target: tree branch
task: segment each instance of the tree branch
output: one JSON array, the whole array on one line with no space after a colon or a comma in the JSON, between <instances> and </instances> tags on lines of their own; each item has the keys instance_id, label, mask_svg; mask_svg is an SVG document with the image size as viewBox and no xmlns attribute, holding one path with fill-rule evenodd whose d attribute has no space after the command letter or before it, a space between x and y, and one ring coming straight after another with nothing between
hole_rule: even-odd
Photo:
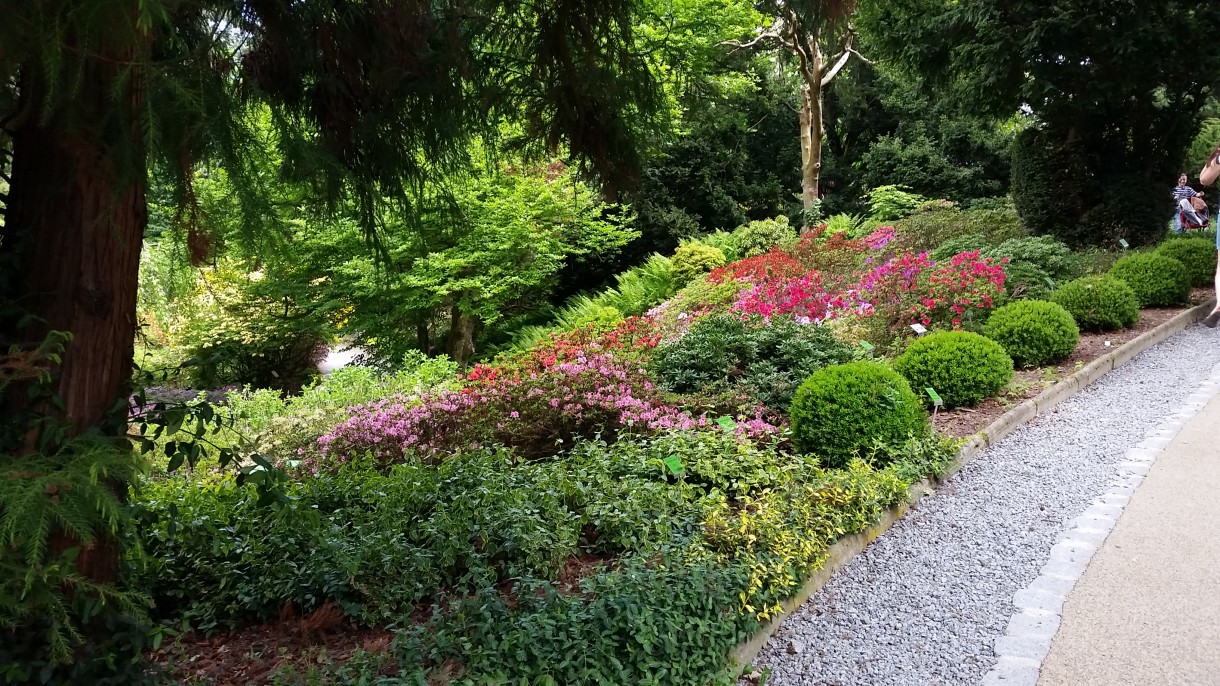
<instances>
[{"instance_id":1,"label":"tree branch","mask_svg":"<svg viewBox=\"0 0 1220 686\"><path fill-rule=\"evenodd\" d=\"M824 87L830 84L850 59L854 51L849 49L844 51L837 59L832 67L826 73L821 80L820 85Z\"/></svg>"}]
</instances>

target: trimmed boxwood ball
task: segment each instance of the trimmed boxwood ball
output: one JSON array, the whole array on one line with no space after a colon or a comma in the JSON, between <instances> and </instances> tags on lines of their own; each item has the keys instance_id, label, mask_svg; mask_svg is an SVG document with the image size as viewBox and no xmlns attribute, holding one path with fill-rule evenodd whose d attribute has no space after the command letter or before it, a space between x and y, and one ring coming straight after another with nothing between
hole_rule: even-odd
<instances>
[{"instance_id":1,"label":"trimmed boxwood ball","mask_svg":"<svg viewBox=\"0 0 1220 686\"><path fill-rule=\"evenodd\" d=\"M855 456L878 440L888 443L896 443L926 431L926 415L918 399L905 379L890 368L873 361L859 361L824 368L810 375L795 393L790 409L794 445L801 451L817 455L826 467L843 467Z\"/></svg>"},{"instance_id":2,"label":"trimmed boxwood ball","mask_svg":"<svg viewBox=\"0 0 1220 686\"><path fill-rule=\"evenodd\" d=\"M1133 326L1140 320L1139 301L1133 289L1124 281L1108 276L1087 276L1064 284L1053 292L1051 301L1064 307L1073 317L1081 330L1093 332L1109 331Z\"/></svg>"},{"instance_id":3,"label":"trimmed boxwood ball","mask_svg":"<svg viewBox=\"0 0 1220 686\"><path fill-rule=\"evenodd\" d=\"M942 398L947 408L976 405L984 399L996 394L1007 385L1013 374L1013 361L999 343L979 334L962 331L945 331L928 335L912 342L904 353L894 361L894 368L910 382L911 386L923 394L921 399L928 403L932 402L923 391L928 387L934 388Z\"/></svg>"},{"instance_id":4,"label":"trimmed boxwood ball","mask_svg":"<svg viewBox=\"0 0 1220 686\"><path fill-rule=\"evenodd\" d=\"M1212 283L1216 272L1217 264L1217 250L1214 242L1201 238L1185 238L1165 242L1156 250L1158 254L1177 260L1183 264L1186 269L1190 283L1195 286L1206 286Z\"/></svg>"},{"instance_id":5,"label":"trimmed boxwood ball","mask_svg":"<svg viewBox=\"0 0 1220 686\"><path fill-rule=\"evenodd\" d=\"M1071 355L1079 341L1079 329L1071 314L1061 306L1052 302L1028 300L1008 304L993 311L984 327L984 335L1000 343L1017 366L1040 366L1060 361Z\"/></svg>"},{"instance_id":6,"label":"trimmed boxwood ball","mask_svg":"<svg viewBox=\"0 0 1220 686\"><path fill-rule=\"evenodd\" d=\"M1110 270L1109 275L1126 282L1135 293L1141 307L1165 307L1179 305L1189 300L1190 280L1185 266L1179 261L1170 257L1154 253L1141 253L1124 257L1116 262Z\"/></svg>"}]
</instances>

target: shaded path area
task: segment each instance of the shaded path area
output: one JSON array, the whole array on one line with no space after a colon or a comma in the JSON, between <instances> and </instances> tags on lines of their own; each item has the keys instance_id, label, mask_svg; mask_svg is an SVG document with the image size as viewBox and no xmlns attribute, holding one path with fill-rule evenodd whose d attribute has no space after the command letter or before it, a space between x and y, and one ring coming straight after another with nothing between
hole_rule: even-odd
<instances>
[{"instance_id":1,"label":"shaded path area","mask_svg":"<svg viewBox=\"0 0 1220 686\"><path fill-rule=\"evenodd\" d=\"M1128 450L1175 413L1220 362L1220 334L1196 325L1127 364L979 456L933 495L929 496L788 618L754 663L769 672L767 686L803 684L910 684L914 685L979 684L996 663L995 646L1015 612L1014 595L1034 582L1063 532L1108 488L1121 482L1118 466Z\"/></svg>"}]
</instances>

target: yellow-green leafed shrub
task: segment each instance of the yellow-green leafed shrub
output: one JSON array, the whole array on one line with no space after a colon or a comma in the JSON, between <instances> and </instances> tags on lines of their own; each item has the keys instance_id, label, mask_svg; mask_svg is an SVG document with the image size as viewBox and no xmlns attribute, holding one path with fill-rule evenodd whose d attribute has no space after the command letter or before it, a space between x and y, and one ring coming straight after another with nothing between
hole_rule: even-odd
<instances>
[{"instance_id":1,"label":"yellow-green leafed shrub","mask_svg":"<svg viewBox=\"0 0 1220 686\"><path fill-rule=\"evenodd\" d=\"M742 611L766 621L780 612L780 602L799 591L809 574L822 565L827 547L840 537L860 531L875 521L885 509L903 499L909 485L891 469L877 470L861 460L853 460L844 469L820 472L810 480L791 484L788 488L769 490L731 502L723 497L711 506L704 518L701 536L693 543L692 554L697 557L707 555L722 563L735 562L749 569L749 583L739 594Z\"/></svg>"},{"instance_id":2,"label":"yellow-green leafed shrub","mask_svg":"<svg viewBox=\"0 0 1220 686\"><path fill-rule=\"evenodd\" d=\"M687 242L678 247L672 259L672 274L675 285L682 286L726 263L725 254L722 250L696 242Z\"/></svg>"},{"instance_id":3,"label":"yellow-green leafed shrub","mask_svg":"<svg viewBox=\"0 0 1220 686\"><path fill-rule=\"evenodd\" d=\"M931 401L923 390L931 387L942 397L946 407L972 406L996 394L1008 384L1013 374L1013 361L998 342L975 333L960 331L946 331L931 334L913 341L904 353L894 361L894 369L908 380L913 388L918 389L926 403Z\"/></svg>"},{"instance_id":4,"label":"yellow-green leafed shrub","mask_svg":"<svg viewBox=\"0 0 1220 686\"><path fill-rule=\"evenodd\" d=\"M786 245L796 240L796 229L789 224L788 217L782 215L771 219L752 221L734 230L733 235L740 258L747 258L768 253L773 247Z\"/></svg>"},{"instance_id":5,"label":"yellow-green leafed shrub","mask_svg":"<svg viewBox=\"0 0 1220 686\"><path fill-rule=\"evenodd\" d=\"M842 467L876 442L896 444L925 431L925 413L907 381L891 369L879 363L867 360L823 368L813 373L797 390L790 408L794 444L799 450L814 454L828 467Z\"/></svg>"},{"instance_id":6,"label":"yellow-green leafed shrub","mask_svg":"<svg viewBox=\"0 0 1220 686\"><path fill-rule=\"evenodd\" d=\"M1035 300L1012 302L994 311L988 319L984 332L986 336L1000 343L1017 366L1040 366L1060 361L1071 355L1079 341L1079 329L1071 314L1061 306L1055 303Z\"/></svg>"}]
</instances>

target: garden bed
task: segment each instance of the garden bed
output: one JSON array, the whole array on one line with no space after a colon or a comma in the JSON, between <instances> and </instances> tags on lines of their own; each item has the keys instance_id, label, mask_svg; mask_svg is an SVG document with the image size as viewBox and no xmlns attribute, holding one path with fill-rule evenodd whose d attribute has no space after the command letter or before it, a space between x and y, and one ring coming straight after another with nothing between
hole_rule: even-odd
<instances>
[{"instance_id":1,"label":"garden bed","mask_svg":"<svg viewBox=\"0 0 1220 686\"><path fill-rule=\"evenodd\" d=\"M818 232L784 238L785 225L775 223L777 247L750 257L706 245L675 255L673 271L689 284L649 311L577 326L462 374L405 370L388 381L343 371L292 400L256 393L233 394L228 409L255 438L238 443L285 468L277 502L221 473L153 481L135 498L146 558L137 583L158 600L161 617L215 636L189 634L151 656L180 680L213 683L341 682L392 673L404 683L486 682L692 684L727 683L735 676L726 654L773 619L845 539L871 530L908 500L911 488L950 469L958 455L958 438L972 435L1012 407L1181 311L1146 308L1136 328L1079 337L1069 309L1034 298L1092 268L1062 245L1043 238L993 240L972 234L931 252L921 238L886 226L858 239ZM1104 289L1085 285L1082 317L1118 313L1129 326L1140 308L1126 283L1108 279ZM957 409L939 414L930 433L920 390L934 386ZM1052 353L1040 358L1034 344L1003 338L1011 321ZM1059 360L1013 375L1016 359ZM722 234L719 244L730 250L736 238ZM920 323L932 333L914 340Z\"/></svg>"},{"instance_id":2,"label":"garden bed","mask_svg":"<svg viewBox=\"0 0 1220 686\"><path fill-rule=\"evenodd\" d=\"M1034 398L1043 390L1097 359L1113 352L1120 346L1168 321L1188 308L1145 308L1140 311L1140 320L1134 327L1103 333L1082 332L1078 345L1070 357L1060 363L1043 368L1015 370L1013 381L1002 396L987 399L975 407L961 408L939 412L935 424L937 430L947 435L959 438L971 436L986 427L1018 403ZM1197 287L1191 291L1191 307L1205 302L1215 294L1212 289Z\"/></svg>"}]
</instances>

